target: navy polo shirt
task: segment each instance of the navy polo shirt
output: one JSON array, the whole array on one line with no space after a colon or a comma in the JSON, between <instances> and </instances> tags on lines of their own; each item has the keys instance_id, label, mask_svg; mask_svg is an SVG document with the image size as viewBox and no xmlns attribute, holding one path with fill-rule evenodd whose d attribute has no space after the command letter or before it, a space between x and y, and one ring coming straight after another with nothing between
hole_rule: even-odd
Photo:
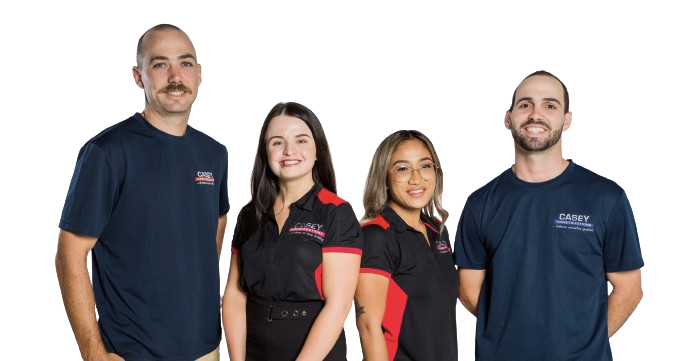
<instances>
[{"instance_id":1,"label":"navy polo shirt","mask_svg":"<svg viewBox=\"0 0 691 361\"><path fill-rule=\"evenodd\" d=\"M252 211L245 207L239 214L232 242L232 252L240 256L240 286L245 292L265 299L294 302L323 301L322 290L322 253L334 252L362 255L362 238L360 226L350 204L317 184L297 201L290 206L290 213L280 233L274 216L267 217L263 231L257 231L242 243L238 238L239 226L243 221L243 212Z\"/></svg>"},{"instance_id":2,"label":"navy polo shirt","mask_svg":"<svg viewBox=\"0 0 691 361\"><path fill-rule=\"evenodd\" d=\"M457 361L456 303L459 281L452 255L452 251L447 230L440 233L437 223L421 212L422 220L426 227L429 244L422 234L407 225L394 210L387 206L380 215L363 225L364 239L364 246L360 272L378 274L390 279L386 299L386 307L382 325L390 360L426 360Z\"/></svg>"}]
</instances>

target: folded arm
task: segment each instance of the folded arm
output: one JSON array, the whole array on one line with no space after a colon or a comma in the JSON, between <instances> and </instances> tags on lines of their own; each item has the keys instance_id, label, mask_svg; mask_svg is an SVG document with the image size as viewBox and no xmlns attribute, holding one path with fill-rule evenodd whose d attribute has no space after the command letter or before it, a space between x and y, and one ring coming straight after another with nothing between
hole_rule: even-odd
<instances>
[{"instance_id":1,"label":"folded arm","mask_svg":"<svg viewBox=\"0 0 691 361\"><path fill-rule=\"evenodd\" d=\"M484 282L486 272L484 269L480 270L461 268L459 270L459 293L458 297L463 306L472 314L477 317L479 297L483 282Z\"/></svg>"},{"instance_id":2,"label":"folded arm","mask_svg":"<svg viewBox=\"0 0 691 361\"><path fill-rule=\"evenodd\" d=\"M613 289L608 298L608 336L611 337L621 328L640 302L643 296L641 281L641 269L636 270L620 272L611 272L606 274L608 280L612 285Z\"/></svg>"}]
</instances>

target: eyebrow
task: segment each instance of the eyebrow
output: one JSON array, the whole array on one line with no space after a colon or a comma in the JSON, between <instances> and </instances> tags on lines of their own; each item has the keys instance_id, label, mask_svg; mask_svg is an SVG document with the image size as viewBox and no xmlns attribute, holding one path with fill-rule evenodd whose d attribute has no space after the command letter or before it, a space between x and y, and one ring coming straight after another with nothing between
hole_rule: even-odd
<instances>
[{"instance_id":1,"label":"eyebrow","mask_svg":"<svg viewBox=\"0 0 691 361\"><path fill-rule=\"evenodd\" d=\"M276 135L278 136L273 136L267 139L267 143L268 142L275 138L286 139L282 136L280 136ZM296 135L295 138L306 137L311 138L309 134L298 134L300 135Z\"/></svg>"},{"instance_id":2,"label":"eyebrow","mask_svg":"<svg viewBox=\"0 0 691 361\"><path fill-rule=\"evenodd\" d=\"M520 103L522 101L529 101L534 103L534 101L532 97L524 97L516 100L516 104ZM543 101L555 102L556 103L560 105L561 105L561 103L558 99L549 97L547 98L542 98Z\"/></svg>"},{"instance_id":3,"label":"eyebrow","mask_svg":"<svg viewBox=\"0 0 691 361\"><path fill-rule=\"evenodd\" d=\"M176 58L180 60L192 58L196 63L196 59L194 55L190 53L186 53L181 55ZM165 61L169 60L169 58L165 56L153 56L149 61L150 64L154 62L154 61L158 61L160 60Z\"/></svg>"},{"instance_id":4,"label":"eyebrow","mask_svg":"<svg viewBox=\"0 0 691 361\"><path fill-rule=\"evenodd\" d=\"M392 165L394 165L400 163L411 163L407 160L398 160L392 163ZM429 157L425 157L420 159L419 158L418 162L425 161L431 161L433 160Z\"/></svg>"}]
</instances>

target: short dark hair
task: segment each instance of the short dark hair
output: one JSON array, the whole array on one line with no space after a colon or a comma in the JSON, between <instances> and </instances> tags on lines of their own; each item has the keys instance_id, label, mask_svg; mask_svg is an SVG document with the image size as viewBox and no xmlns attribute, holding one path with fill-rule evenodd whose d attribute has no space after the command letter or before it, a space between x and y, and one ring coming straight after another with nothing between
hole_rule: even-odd
<instances>
[{"instance_id":1,"label":"short dark hair","mask_svg":"<svg viewBox=\"0 0 691 361\"><path fill-rule=\"evenodd\" d=\"M543 75L551 77L558 80L561 86L564 91L564 112L565 114L569 112L569 104L571 103L569 99L569 91L564 83L561 79L555 75L551 73L546 70L537 70L529 74L518 83L519 85L525 80L533 76L539 75ZM513 91L513 95L511 97L511 105L508 110L513 110L514 105L516 105L516 90L518 90L518 86L515 87L517 88Z\"/></svg>"}]
</instances>

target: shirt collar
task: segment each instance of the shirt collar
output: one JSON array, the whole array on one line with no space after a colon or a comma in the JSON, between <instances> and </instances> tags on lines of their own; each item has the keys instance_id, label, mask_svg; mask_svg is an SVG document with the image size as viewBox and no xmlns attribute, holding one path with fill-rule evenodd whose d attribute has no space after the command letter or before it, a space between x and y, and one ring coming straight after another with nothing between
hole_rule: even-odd
<instances>
[{"instance_id":1,"label":"shirt collar","mask_svg":"<svg viewBox=\"0 0 691 361\"><path fill-rule=\"evenodd\" d=\"M293 204L301 209L306 210L312 210L316 201L317 201L317 196L323 187L316 182L313 187L304 195Z\"/></svg>"},{"instance_id":2,"label":"shirt collar","mask_svg":"<svg viewBox=\"0 0 691 361\"><path fill-rule=\"evenodd\" d=\"M390 225L396 232L401 233L407 230L415 230L407 224L389 205L386 205L384 209L382 210L381 215L387 220ZM426 227L432 226L437 234L439 233L438 227L438 223L429 217L421 211L421 219L426 225Z\"/></svg>"}]
</instances>

